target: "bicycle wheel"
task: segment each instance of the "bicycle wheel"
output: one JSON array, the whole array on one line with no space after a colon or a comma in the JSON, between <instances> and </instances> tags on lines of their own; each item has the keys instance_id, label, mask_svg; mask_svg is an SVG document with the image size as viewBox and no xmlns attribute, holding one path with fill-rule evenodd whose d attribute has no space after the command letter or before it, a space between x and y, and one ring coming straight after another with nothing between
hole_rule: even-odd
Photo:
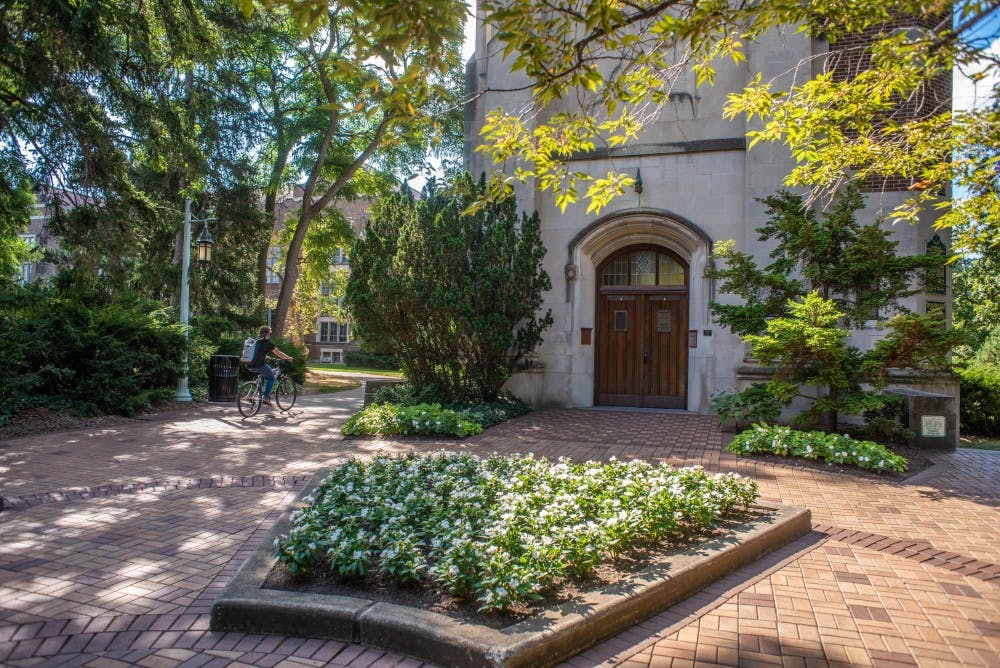
<instances>
[{"instance_id":1,"label":"bicycle wheel","mask_svg":"<svg viewBox=\"0 0 1000 668\"><path fill-rule=\"evenodd\" d=\"M275 399L280 410L287 411L293 407L297 398L297 385L290 378L284 377L278 383L275 390Z\"/></svg>"},{"instance_id":2,"label":"bicycle wheel","mask_svg":"<svg viewBox=\"0 0 1000 668\"><path fill-rule=\"evenodd\" d=\"M237 403L239 411L244 417L251 417L257 414L260 409L261 403L261 397L259 383L256 381L247 381L240 385Z\"/></svg>"}]
</instances>

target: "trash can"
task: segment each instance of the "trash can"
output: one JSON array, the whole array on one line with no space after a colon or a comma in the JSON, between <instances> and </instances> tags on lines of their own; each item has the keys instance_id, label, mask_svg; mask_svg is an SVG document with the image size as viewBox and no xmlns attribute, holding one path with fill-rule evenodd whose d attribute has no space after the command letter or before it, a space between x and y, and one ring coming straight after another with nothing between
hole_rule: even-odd
<instances>
[{"instance_id":1,"label":"trash can","mask_svg":"<svg viewBox=\"0 0 1000 668\"><path fill-rule=\"evenodd\" d=\"M209 400L213 402L231 402L237 399L240 360L239 356L225 355L214 355L210 357L209 372Z\"/></svg>"}]
</instances>

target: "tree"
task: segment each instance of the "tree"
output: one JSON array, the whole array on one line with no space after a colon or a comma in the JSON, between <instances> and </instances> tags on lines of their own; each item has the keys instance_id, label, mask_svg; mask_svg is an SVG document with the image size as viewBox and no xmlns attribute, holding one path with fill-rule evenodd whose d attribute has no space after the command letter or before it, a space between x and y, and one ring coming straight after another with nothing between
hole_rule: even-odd
<instances>
[{"instance_id":1,"label":"tree","mask_svg":"<svg viewBox=\"0 0 1000 668\"><path fill-rule=\"evenodd\" d=\"M732 241L717 244L714 257L726 266L713 270L713 277L720 280L720 290L740 297L742 304L709 304L715 318L750 343L759 362L774 369L773 380L740 393L720 397L716 405L724 415L748 414L775 419L779 410L800 396L810 400L812 405L798 417L804 423L826 418L827 426L835 430L839 413L857 414L879 411L886 401L879 394L862 389L865 380L880 388L885 385L887 368L947 369L947 353L956 342L956 332L946 331L933 318L905 313L897 301L914 293L919 273L940 266L944 259L938 255L900 256L880 220L863 226L856 221L856 212L864 206L859 191L848 187L823 216L806 206L802 197L785 192L762 200L768 207L769 221L759 229L759 241L774 243L770 264L760 267L751 255L735 251ZM875 319L891 331L873 350L864 353L845 344L851 329ZM803 386L822 386L823 392L813 395L803 394Z\"/></svg>"},{"instance_id":2,"label":"tree","mask_svg":"<svg viewBox=\"0 0 1000 668\"><path fill-rule=\"evenodd\" d=\"M429 134L440 126L442 108L451 99L447 75L460 67L459 48L465 6L455 1L422 3L362 2L313 3L305 7L286 0L264 1L263 6L285 6L307 37L294 55L301 76L292 87L312 97L293 115L276 104L270 189L282 182L287 164L295 174L304 174L302 205L295 220L290 222L281 287L273 321L273 329L281 334L288 326L305 243L311 226L366 166L376 170L398 167L401 155L411 158L426 149ZM248 15L254 8L252 0L240 1Z\"/></svg>"},{"instance_id":3,"label":"tree","mask_svg":"<svg viewBox=\"0 0 1000 668\"><path fill-rule=\"evenodd\" d=\"M752 255L736 251L733 242L719 242L714 249L715 259L724 261L726 268L713 270L713 277L721 280L719 290L740 296L745 303L737 305L713 303L711 307L718 321L739 335L755 335L764 331L767 319L784 315L788 299L799 299L813 291L835 302L848 326L862 326L866 321L884 318L899 310L898 300L916 293L919 273L940 267L945 258L931 255L899 256L896 252L897 245L879 219L865 226L857 222L856 213L864 207L863 197L856 188L847 187L823 214L807 206L802 196L784 192L759 200L767 207L768 222L757 229L758 241L774 243L770 264L760 268Z\"/></svg>"},{"instance_id":4,"label":"tree","mask_svg":"<svg viewBox=\"0 0 1000 668\"><path fill-rule=\"evenodd\" d=\"M232 3L212 0L133 3L83 0L73 3L6 3L0 13L0 73L6 85L0 99L0 145L9 175L18 175L50 210L49 230L60 238L63 265L97 271L111 288L169 302L179 287L181 201L190 195L203 205L199 214L217 217L212 232L227 252L216 253L214 264L205 272L192 272L194 310L250 316L253 289L243 259L267 241L259 239L260 219L252 210L257 195L245 153L255 143L248 84L230 55L243 49L253 29ZM0 188L11 194L18 179L9 178Z\"/></svg>"},{"instance_id":5,"label":"tree","mask_svg":"<svg viewBox=\"0 0 1000 668\"><path fill-rule=\"evenodd\" d=\"M29 177L22 172L17 162L8 160L3 165L4 157L0 154L0 281L16 278L20 272L21 264L32 259L33 250L21 239L18 233L27 228L35 202Z\"/></svg>"},{"instance_id":6,"label":"tree","mask_svg":"<svg viewBox=\"0 0 1000 668\"><path fill-rule=\"evenodd\" d=\"M450 188L438 191L432 181L419 201L407 193L381 199L362 237L355 242L346 295L357 333L370 345L389 348L400 363L410 384L456 401L493 401L510 375L542 339L542 332L553 322L550 313L538 317L543 292L552 286L541 265L544 253L537 214L518 216L514 198L488 203L473 214L463 214L470 204L483 196L483 184L477 186L465 175Z\"/></svg>"}]
</instances>

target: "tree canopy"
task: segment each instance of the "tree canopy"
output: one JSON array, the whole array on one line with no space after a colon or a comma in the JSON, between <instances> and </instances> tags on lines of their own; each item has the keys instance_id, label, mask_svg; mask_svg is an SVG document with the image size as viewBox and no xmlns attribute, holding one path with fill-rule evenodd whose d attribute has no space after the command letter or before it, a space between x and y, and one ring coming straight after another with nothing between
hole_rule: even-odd
<instances>
[{"instance_id":1,"label":"tree canopy","mask_svg":"<svg viewBox=\"0 0 1000 668\"><path fill-rule=\"evenodd\" d=\"M277 73L267 105L270 116L270 193L287 181L301 182L302 202L293 219L289 218L281 287L273 322L274 331L283 332L292 320L292 304L308 240L331 239L332 229L309 237L313 222L337 224L323 212L340 197L359 195L351 180L365 170L395 174L409 171L455 116L448 108L455 92L454 73L460 73L460 47L465 6L456 2L334 2L298 3L287 0L240 1L244 12L251 16L256 5L286 8L304 36L284 57L295 65L284 72L278 62L270 70ZM332 239L335 244L346 245L346 239Z\"/></svg>"},{"instance_id":2,"label":"tree canopy","mask_svg":"<svg viewBox=\"0 0 1000 668\"><path fill-rule=\"evenodd\" d=\"M980 27L1000 5L996 0L965 0L952 14L952 2L915 0L870 0L848 3L831 0L742 2L681 0L622 2L611 0L486 0L482 5L513 70L530 76L533 104L527 109L496 109L488 114L481 150L509 168L505 181L534 177L539 187L553 192L563 209L583 195L597 211L633 180L622 172L596 176L569 169L566 158L604 144L613 147L633 141L656 114L681 74L692 69L699 85L712 83L720 61L745 62L748 45L774 29L827 40L832 47L861 32L871 39L846 47L868 65L845 79L834 76L836 53L818 55L817 62L804 62L773 79L754 76L744 90L731 94L724 113L731 118L741 116L758 122L749 133L750 145L769 141L786 145L797 163L785 185L810 189L814 195L830 194L846 181L902 176L913 181L912 196L893 216L912 220L925 206L941 207L940 225L953 225L972 219L987 223L982 242L1000 242L1000 202L997 186L997 156L986 149L1000 145L1000 115L994 107L953 113L946 97L935 96L934 85L956 68L976 71L979 80L988 80L1000 70L1000 55L987 49L995 35L984 35ZM973 195L952 205L939 198L953 182ZM917 114L896 113L903 107L920 110Z\"/></svg>"}]
</instances>

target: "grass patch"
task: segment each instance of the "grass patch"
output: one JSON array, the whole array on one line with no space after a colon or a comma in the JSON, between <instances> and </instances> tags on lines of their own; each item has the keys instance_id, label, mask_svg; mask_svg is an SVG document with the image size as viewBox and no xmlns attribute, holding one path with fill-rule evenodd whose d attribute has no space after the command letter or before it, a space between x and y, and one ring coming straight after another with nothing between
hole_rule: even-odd
<instances>
[{"instance_id":1,"label":"grass patch","mask_svg":"<svg viewBox=\"0 0 1000 668\"><path fill-rule=\"evenodd\" d=\"M348 377L341 377L331 374L307 370L305 382L303 386L306 392L323 394L328 393L332 393L354 389L361 386L361 381L356 378Z\"/></svg>"},{"instance_id":2,"label":"grass patch","mask_svg":"<svg viewBox=\"0 0 1000 668\"><path fill-rule=\"evenodd\" d=\"M343 372L404 378L402 370L392 370L350 366L339 364L311 363L307 366L308 370L323 373L332 373Z\"/></svg>"},{"instance_id":3,"label":"grass patch","mask_svg":"<svg viewBox=\"0 0 1000 668\"><path fill-rule=\"evenodd\" d=\"M987 450L1000 451L1000 439L987 437L973 436L961 436L960 439L959 447L963 448Z\"/></svg>"},{"instance_id":4,"label":"grass patch","mask_svg":"<svg viewBox=\"0 0 1000 668\"><path fill-rule=\"evenodd\" d=\"M565 459L553 462L528 455L481 458L466 454L440 452L349 461L337 467L306 500L307 506L292 513L290 532L274 541L278 559L292 575L314 572L357 578L376 573L404 585L424 584L477 603L481 611L501 611L520 603L540 600L564 577L588 577L598 565L634 548L688 540L708 530L730 514L746 509L759 496L756 482L734 474L710 474L698 467L680 469L643 462L575 463Z\"/></svg>"}]
</instances>

